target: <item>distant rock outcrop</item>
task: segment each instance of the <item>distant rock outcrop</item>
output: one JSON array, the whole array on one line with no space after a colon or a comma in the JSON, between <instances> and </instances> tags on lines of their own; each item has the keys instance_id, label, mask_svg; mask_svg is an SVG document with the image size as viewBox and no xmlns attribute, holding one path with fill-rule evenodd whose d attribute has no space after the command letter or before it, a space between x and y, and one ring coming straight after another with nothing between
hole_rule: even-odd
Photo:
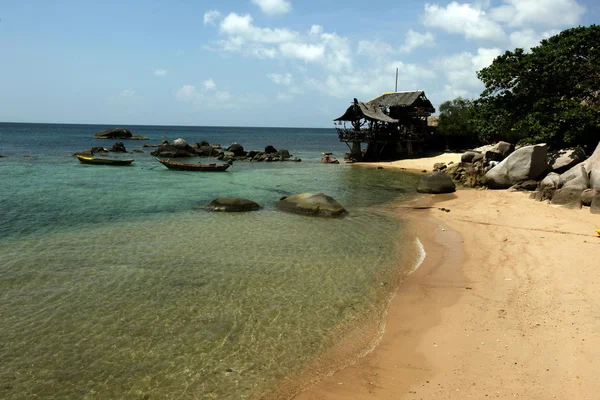
<instances>
[{"instance_id":1,"label":"distant rock outcrop","mask_svg":"<svg viewBox=\"0 0 600 400\"><path fill-rule=\"evenodd\" d=\"M128 140L126 139L133 140L149 140L149 138L138 135L134 135L128 130L124 128L112 128L96 133L92 138L99 139L123 139Z\"/></svg>"},{"instance_id":2,"label":"distant rock outcrop","mask_svg":"<svg viewBox=\"0 0 600 400\"><path fill-rule=\"evenodd\" d=\"M162 141L157 148L150 154L157 157L169 158L192 157L197 156L196 151L183 139L179 138L171 142Z\"/></svg>"}]
</instances>

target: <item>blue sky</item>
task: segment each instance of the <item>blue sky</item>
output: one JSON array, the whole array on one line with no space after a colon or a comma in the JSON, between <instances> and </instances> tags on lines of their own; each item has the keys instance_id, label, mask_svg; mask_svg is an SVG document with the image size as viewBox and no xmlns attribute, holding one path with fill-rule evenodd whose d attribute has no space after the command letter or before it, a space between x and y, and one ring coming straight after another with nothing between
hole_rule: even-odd
<instances>
[{"instance_id":1,"label":"blue sky","mask_svg":"<svg viewBox=\"0 0 600 400\"><path fill-rule=\"evenodd\" d=\"M600 23L600 7L594 0L546 0L390 1L326 0L318 2L305 0L111 1L41 1L3 0L0 4L0 121L134 124L329 127L355 97L365 102L385 91L394 91L395 68L400 68L399 90L424 89L434 105L459 96L476 97L482 90L474 72L486 66L501 52L518 47L529 48L565 28Z\"/></svg>"}]
</instances>

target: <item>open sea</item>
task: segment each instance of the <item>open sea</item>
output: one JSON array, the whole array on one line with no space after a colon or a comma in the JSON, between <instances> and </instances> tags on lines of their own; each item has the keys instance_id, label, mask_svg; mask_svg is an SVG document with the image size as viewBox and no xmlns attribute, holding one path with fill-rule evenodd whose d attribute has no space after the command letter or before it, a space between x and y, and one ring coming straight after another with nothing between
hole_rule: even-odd
<instances>
[{"instance_id":1,"label":"open sea","mask_svg":"<svg viewBox=\"0 0 600 400\"><path fill-rule=\"evenodd\" d=\"M402 171L320 163L321 152L332 151L341 161L348 148L339 142L334 129L250 128L217 127L124 126L150 141L123 141L127 149L144 151L125 155L136 160L131 167L81 165L71 154L97 146L109 147L116 141L91 139L95 133L111 126L0 123L0 314L0 399L258 399L278 393L295 394L307 381L307 371L330 372L372 347L381 335L386 307L402 279L415 266L414 241L389 206L413 198L418 177ZM143 144L159 142L183 137L189 143L204 140L226 146L238 141L248 150L262 150L267 145L287 150L303 162L267 163L237 162L225 173L172 172L155 161ZM336 198L350 213L343 219L326 219L283 213L274 208L281 195L320 191ZM245 197L263 205L262 211L238 214L205 212L201 207L218 197ZM332 356L331 349L350 336L353 341ZM319 368L308 368L319 360Z\"/></svg>"}]
</instances>

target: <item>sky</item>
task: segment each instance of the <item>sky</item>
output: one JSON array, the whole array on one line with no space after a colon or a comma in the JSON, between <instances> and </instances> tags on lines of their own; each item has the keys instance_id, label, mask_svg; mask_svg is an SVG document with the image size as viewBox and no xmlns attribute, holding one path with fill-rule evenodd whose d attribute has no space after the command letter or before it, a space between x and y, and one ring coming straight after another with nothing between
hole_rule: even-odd
<instances>
[{"instance_id":1,"label":"sky","mask_svg":"<svg viewBox=\"0 0 600 400\"><path fill-rule=\"evenodd\" d=\"M354 98L365 102L387 91L394 91L396 68L399 68L398 91L422 89L435 106L459 96L475 98L483 91L475 72L489 65L496 56L518 47L529 49L564 29L600 23L600 3L595 0L478 0L464 1L264 0L137 0L123 1L101 0L1 0L0 5L0 122L22 122L218 126L332 127L332 120L342 114Z\"/></svg>"}]
</instances>

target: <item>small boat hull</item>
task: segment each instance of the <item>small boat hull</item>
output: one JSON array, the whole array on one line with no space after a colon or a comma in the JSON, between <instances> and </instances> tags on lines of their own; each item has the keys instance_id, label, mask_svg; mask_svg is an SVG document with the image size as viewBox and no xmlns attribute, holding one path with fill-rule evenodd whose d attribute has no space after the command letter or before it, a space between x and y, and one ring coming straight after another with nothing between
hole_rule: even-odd
<instances>
[{"instance_id":1,"label":"small boat hull","mask_svg":"<svg viewBox=\"0 0 600 400\"><path fill-rule=\"evenodd\" d=\"M166 160L161 160L157 158L159 162L169 169L173 170L184 171L207 172L223 172L227 170L230 166L230 164L189 164L177 162Z\"/></svg>"},{"instance_id":2,"label":"small boat hull","mask_svg":"<svg viewBox=\"0 0 600 400\"><path fill-rule=\"evenodd\" d=\"M77 155L78 160L83 164L98 165L122 166L132 165L133 159L125 160L110 159L106 159L91 157L87 156Z\"/></svg>"}]
</instances>

